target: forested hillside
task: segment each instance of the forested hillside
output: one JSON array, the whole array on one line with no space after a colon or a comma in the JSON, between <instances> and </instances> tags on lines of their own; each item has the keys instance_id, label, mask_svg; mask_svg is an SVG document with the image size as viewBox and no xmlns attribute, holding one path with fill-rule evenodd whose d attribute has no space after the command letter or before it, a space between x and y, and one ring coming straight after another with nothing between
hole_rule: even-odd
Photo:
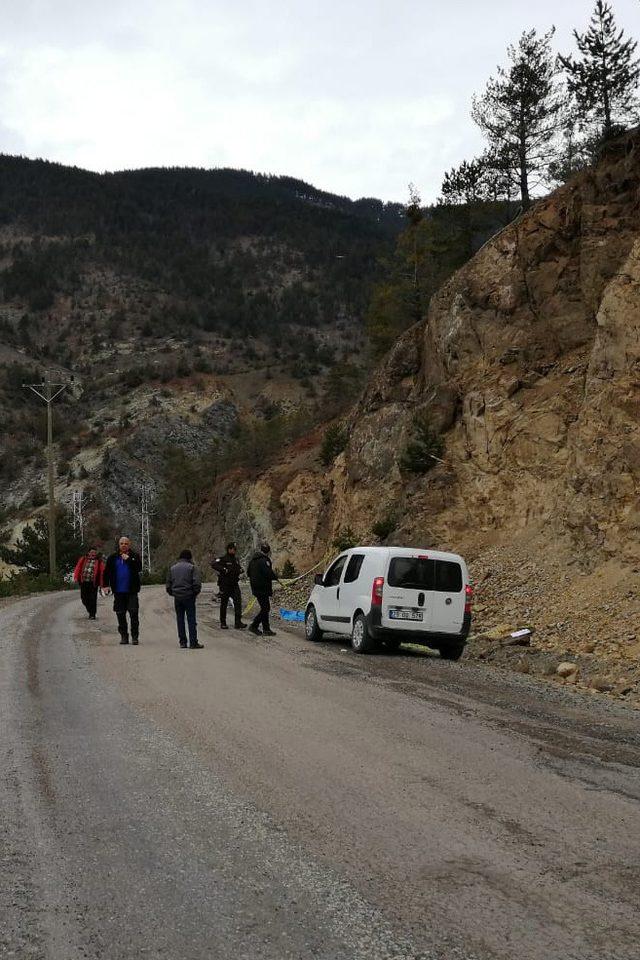
<instances>
[{"instance_id":1,"label":"forested hillside","mask_svg":"<svg viewBox=\"0 0 640 960\"><path fill-rule=\"evenodd\" d=\"M207 330L256 332L276 337L276 330L293 321L311 325L333 320L338 313L361 311L366 302L367 284L386 241L403 226L403 207L374 200L353 201L318 191L301 181L230 170L155 169L100 175L51 163L4 156L0 160L0 223L3 228L3 254L11 259L1 275L5 303L22 298L32 313L52 308L56 295L79 293L82 273L90 267L110 268L153 285L182 305L182 320ZM160 310L153 320L170 324L172 319Z\"/></svg>"},{"instance_id":2,"label":"forested hillside","mask_svg":"<svg viewBox=\"0 0 640 960\"><path fill-rule=\"evenodd\" d=\"M319 191L300 181L231 170L155 169L101 175L38 160L4 156L0 158L0 412L3 422L0 474L5 522L25 520L43 501L42 481L44 408L23 386L51 369L56 380L75 375L82 391L81 401L67 390L56 404L55 431L59 499L66 504L74 486L90 487L95 523L104 534L110 523L133 523L140 485L160 488L179 456L189 458L225 444L232 433L254 436L261 423L270 434L289 435L316 418L315 406L345 405L357 389L366 354L363 318L380 258L391 252L404 220L404 207L373 200L354 201Z\"/></svg>"}]
</instances>

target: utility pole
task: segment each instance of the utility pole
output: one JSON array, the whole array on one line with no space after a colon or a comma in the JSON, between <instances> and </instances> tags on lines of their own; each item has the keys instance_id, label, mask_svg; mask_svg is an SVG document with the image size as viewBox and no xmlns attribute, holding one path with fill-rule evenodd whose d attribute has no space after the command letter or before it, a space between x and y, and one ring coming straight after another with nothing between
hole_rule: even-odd
<instances>
[{"instance_id":1,"label":"utility pole","mask_svg":"<svg viewBox=\"0 0 640 960\"><path fill-rule=\"evenodd\" d=\"M146 566L148 572L151 572L150 535L149 508L149 502L147 486L143 484L141 491L141 559L143 571Z\"/></svg>"},{"instance_id":2,"label":"utility pole","mask_svg":"<svg viewBox=\"0 0 640 960\"><path fill-rule=\"evenodd\" d=\"M74 537L78 538L81 544L84 544L84 506L90 498L86 498L82 490L77 489L73 491L73 498L72 502L73 508L73 523Z\"/></svg>"},{"instance_id":3,"label":"utility pole","mask_svg":"<svg viewBox=\"0 0 640 960\"><path fill-rule=\"evenodd\" d=\"M53 444L52 402L64 391L67 383L54 382L51 378L51 371L46 371L44 383L22 385L29 389L47 404L47 445L46 449L47 459L48 514L49 552L49 572L52 577L56 577L56 550L54 473Z\"/></svg>"}]
</instances>

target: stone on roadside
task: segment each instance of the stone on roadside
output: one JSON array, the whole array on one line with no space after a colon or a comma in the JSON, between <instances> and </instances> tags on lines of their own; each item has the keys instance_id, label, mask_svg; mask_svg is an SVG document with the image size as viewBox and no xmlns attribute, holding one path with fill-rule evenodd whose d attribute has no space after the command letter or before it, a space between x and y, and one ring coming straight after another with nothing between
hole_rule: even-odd
<instances>
[{"instance_id":1,"label":"stone on roadside","mask_svg":"<svg viewBox=\"0 0 640 960\"><path fill-rule=\"evenodd\" d=\"M602 675L597 675L589 678L589 684L591 688L601 692L607 692L612 690L613 684L610 679Z\"/></svg>"},{"instance_id":2,"label":"stone on roadside","mask_svg":"<svg viewBox=\"0 0 640 960\"><path fill-rule=\"evenodd\" d=\"M556 668L556 674L563 678L567 678L573 675L577 675L579 667L576 663L566 661L560 663Z\"/></svg>"}]
</instances>

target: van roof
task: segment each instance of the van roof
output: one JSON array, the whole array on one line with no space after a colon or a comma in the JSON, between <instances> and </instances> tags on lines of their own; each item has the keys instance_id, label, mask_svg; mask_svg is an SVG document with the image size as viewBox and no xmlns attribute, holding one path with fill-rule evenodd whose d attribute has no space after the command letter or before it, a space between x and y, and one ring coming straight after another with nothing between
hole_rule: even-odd
<instances>
[{"instance_id":1,"label":"van roof","mask_svg":"<svg viewBox=\"0 0 640 960\"><path fill-rule=\"evenodd\" d=\"M415 556L417 555L426 556L432 559L451 560L464 563L463 558L457 554L435 550L427 547L413 547L391 546L387 547L371 546L355 546L344 552L347 553L360 553L378 555L387 555L391 553L395 556Z\"/></svg>"}]
</instances>

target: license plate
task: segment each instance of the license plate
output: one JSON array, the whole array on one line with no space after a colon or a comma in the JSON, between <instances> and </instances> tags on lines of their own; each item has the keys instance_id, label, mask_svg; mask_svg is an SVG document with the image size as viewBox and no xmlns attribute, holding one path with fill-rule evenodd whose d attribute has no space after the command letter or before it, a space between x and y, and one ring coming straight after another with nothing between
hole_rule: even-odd
<instances>
[{"instance_id":1,"label":"license plate","mask_svg":"<svg viewBox=\"0 0 640 960\"><path fill-rule=\"evenodd\" d=\"M423 612L403 609L393 609L389 611L389 618L398 620L423 621Z\"/></svg>"}]
</instances>

